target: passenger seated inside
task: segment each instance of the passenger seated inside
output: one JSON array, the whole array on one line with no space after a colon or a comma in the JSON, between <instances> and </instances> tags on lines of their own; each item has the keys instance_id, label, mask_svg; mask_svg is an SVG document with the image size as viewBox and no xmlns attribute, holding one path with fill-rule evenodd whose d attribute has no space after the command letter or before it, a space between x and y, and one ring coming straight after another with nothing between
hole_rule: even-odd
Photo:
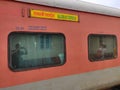
<instances>
[{"instance_id":1,"label":"passenger seated inside","mask_svg":"<svg viewBox=\"0 0 120 90\"><path fill-rule=\"evenodd\" d=\"M12 67L15 68L19 68L19 62L24 59L23 58L22 56L27 54L27 49L25 47L21 47L21 46L18 42L15 46L15 50L12 50Z\"/></svg>"},{"instance_id":2,"label":"passenger seated inside","mask_svg":"<svg viewBox=\"0 0 120 90\"><path fill-rule=\"evenodd\" d=\"M104 59L105 57L106 52L107 48L106 50L106 45L105 44L101 44L98 50L97 49L97 53L96 58L99 59Z\"/></svg>"}]
</instances>

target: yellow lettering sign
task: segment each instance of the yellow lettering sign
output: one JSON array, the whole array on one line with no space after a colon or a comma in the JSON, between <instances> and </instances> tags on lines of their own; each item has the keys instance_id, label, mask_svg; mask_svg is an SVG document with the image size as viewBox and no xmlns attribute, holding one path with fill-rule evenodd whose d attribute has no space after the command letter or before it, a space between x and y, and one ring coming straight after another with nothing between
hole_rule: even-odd
<instances>
[{"instance_id":1,"label":"yellow lettering sign","mask_svg":"<svg viewBox=\"0 0 120 90\"><path fill-rule=\"evenodd\" d=\"M62 20L71 21L78 22L78 15L67 14L61 13L51 12L39 10L30 10L30 17L41 18L51 19Z\"/></svg>"}]
</instances>

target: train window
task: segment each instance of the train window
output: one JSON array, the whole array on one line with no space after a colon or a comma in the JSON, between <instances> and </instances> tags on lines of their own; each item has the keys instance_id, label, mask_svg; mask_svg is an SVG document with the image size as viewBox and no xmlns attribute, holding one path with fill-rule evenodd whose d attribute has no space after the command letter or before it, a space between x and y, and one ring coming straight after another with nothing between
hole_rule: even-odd
<instances>
[{"instance_id":1,"label":"train window","mask_svg":"<svg viewBox=\"0 0 120 90\"><path fill-rule=\"evenodd\" d=\"M116 36L112 35L97 35L91 34L90 36L89 34L88 40L89 46L88 47L89 51L88 53L89 55L88 54L90 61L92 61L107 60L112 59L117 57L117 41Z\"/></svg>"},{"instance_id":2,"label":"train window","mask_svg":"<svg viewBox=\"0 0 120 90\"><path fill-rule=\"evenodd\" d=\"M9 35L9 67L13 70L21 70L37 68L44 67L55 66L59 65L63 65L65 62L65 38L63 34L56 34L40 33L18 33L14 32Z\"/></svg>"}]
</instances>

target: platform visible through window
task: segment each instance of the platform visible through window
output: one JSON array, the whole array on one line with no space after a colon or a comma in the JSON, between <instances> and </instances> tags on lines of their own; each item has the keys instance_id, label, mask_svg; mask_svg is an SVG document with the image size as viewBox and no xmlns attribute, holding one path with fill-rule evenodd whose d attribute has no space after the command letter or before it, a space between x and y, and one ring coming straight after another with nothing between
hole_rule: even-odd
<instances>
[{"instance_id":1,"label":"platform visible through window","mask_svg":"<svg viewBox=\"0 0 120 90\"><path fill-rule=\"evenodd\" d=\"M9 67L13 70L19 70L30 69L44 67L56 66L63 65L65 62L65 38L63 34L56 34L40 33L14 33L16 32L9 34Z\"/></svg>"},{"instance_id":2,"label":"platform visible through window","mask_svg":"<svg viewBox=\"0 0 120 90\"><path fill-rule=\"evenodd\" d=\"M89 57L89 60L92 61L107 60L113 59L117 57L117 41L116 36L112 35L96 35L93 34L89 35L88 39L88 43L89 43L88 47L89 51L88 49L89 53L88 52L89 56L88 54Z\"/></svg>"}]
</instances>

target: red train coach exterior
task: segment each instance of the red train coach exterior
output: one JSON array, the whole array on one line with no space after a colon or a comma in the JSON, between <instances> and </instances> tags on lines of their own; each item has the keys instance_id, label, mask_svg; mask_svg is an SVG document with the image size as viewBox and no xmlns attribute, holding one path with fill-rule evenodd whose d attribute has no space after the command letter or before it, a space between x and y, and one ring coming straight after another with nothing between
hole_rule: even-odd
<instances>
[{"instance_id":1,"label":"red train coach exterior","mask_svg":"<svg viewBox=\"0 0 120 90\"><path fill-rule=\"evenodd\" d=\"M0 90L17 90L22 89L27 90L31 89L32 90L36 89L41 90L68 90L66 89L73 90L84 90L95 89L95 88L99 89L109 87L120 84L119 74L120 75L119 69L120 61L119 55L120 47L119 49L120 44L119 40L120 38L119 31L120 19L119 10L114 9L116 14L112 13L98 13L81 11L58 8L51 7L52 5L48 6L40 5L7 0L9 1L0 1L0 31L0 43L1 41L0 50L0 73L1 71L0 78ZM99 60L96 56L97 52L97 47L100 51L98 44L103 45L107 48L107 54ZM23 62L17 62L13 60L12 53L16 52L20 47L22 51L19 51L19 55L24 53L23 59L24 58ZM28 84L28 86L22 86L22 84ZM17 58L20 59L21 57Z\"/></svg>"}]
</instances>

